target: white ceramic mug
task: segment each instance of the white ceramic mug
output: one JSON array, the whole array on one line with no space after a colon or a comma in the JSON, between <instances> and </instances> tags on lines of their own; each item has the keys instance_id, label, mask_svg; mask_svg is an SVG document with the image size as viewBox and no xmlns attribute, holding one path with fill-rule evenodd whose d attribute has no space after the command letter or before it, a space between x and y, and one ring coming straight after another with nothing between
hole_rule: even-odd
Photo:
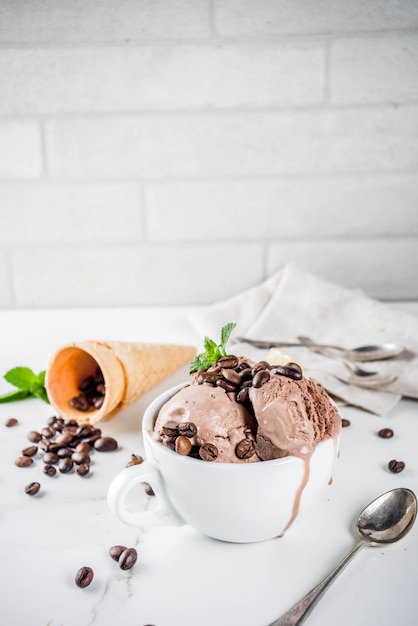
<instances>
[{"instance_id":1,"label":"white ceramic mug","mask_svg":"<svg viewBox=\"0 0 418 626\"><path fill-rule=\"evenodd\" d=\"M144 413L142 428L146 458L143 463L122 470L111 483L108 493L108 502L111 509L121 520L129 524L140 526L188 524L204 534L224 541L244 543L263 541L282 535L294 519L299 519L318 499L325 488L330 484L337 453L338 442L330 439L320 443L309 460L289 456L281 459L250 463L227 463L209 462L178 454L152 438L152 431L155 420L162 405L184 385L180 385L163 393L151 403ZM148 510L130 510L127 506L127 495L136 484L145 482L150 484L158 501L158 507Z\"/></svg>"}]
</instances>

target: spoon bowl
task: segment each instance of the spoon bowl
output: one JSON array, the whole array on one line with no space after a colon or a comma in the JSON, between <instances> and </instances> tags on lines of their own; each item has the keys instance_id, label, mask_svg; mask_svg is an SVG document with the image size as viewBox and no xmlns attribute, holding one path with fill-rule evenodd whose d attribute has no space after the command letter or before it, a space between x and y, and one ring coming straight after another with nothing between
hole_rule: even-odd
<instances>
[{"instance_id":1,"label":"spoon bowl","mask_svg":"<svg viewBox=\"0 0 418 626\"><path fill-rule=\"evenodd\" d=\"M270 626L297 626L303 623L321 597L357 552L365 545L374 546L393 543L399 540L407 534L414 524L417 513L417 500L415 494L407 488L397 488L383 494L370 503L359 516L357 522L357 530L361 538L331 572L325 578L286 613L282 617L270 624Z\"/></svg>"}]
</instances>

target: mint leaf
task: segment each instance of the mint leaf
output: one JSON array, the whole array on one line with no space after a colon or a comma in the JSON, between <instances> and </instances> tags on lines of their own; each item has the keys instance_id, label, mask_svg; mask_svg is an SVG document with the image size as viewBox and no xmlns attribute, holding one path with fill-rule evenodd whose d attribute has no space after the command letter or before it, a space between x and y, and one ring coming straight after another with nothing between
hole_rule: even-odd
<instances>
[{"instance_id":1,"label":"mint leaf","mask_svg":"<svg viewBox=\"0 0 418 626\"><path fill-rule=\"evenodd\" d=\"M39 388L33 392L33 395L38 398L49 404L49 401L45 388Z\"/></svg>"},{"instance_id":2,"label":"mint leaf","mask_svg":"<svg viewBox=\"0 0 418 626\"><path fill-rule=\"evenodd\" d=\"M37 377L32 370L26 367L15 367L7 372L4 376L4 379L11 384L19 389L29 390L32 385L37 382Z\"/></svg>"},{"instance_id":3,"label":"mint leaf","mask_svg":"<svg viewBox=\"0 0 418 626\"><path fill-rule=\"evenodd\" d=\"M13 391L8 393L1 396L0 397L0 403L4 403L16 401L24 399L28 397L29 397L30 393L27 391L21 390L17 390L19 391Z\"/></svg>"},{"instance_id":4,"label":"mint leaf","mask_svg":"<svg viewBox=\"0 0 418 626\"><path fill-rule=\"evenodd\" d=\"M236 323L227 323L221 330L221 344L224 349L225 349L227 343L232 332L236 326Z\"/></svg>"},{"instance_id":5,"label":"mint leaf","mask_svg":"<svg viewBox=\"0 0 418 626\"><path fill-rule=\"evenodd\" d=\"M9 383L16 387L17 391L10 392L0 397L0 403L9 402L17 400L21 400L30 397L37 397L49 403L45 387L45 381L46 371L41 371L37 376L30 368L19 366L10 370L4 375L4 379Z\"/></svg>"},{"instance_id":6,"label":"mint leaf","mask_svg":"<svg viewBox=\"0 0 418 626\"><path fill-rule=\"evenodd\" d=\"M231 334L236 325L235 323L227 323L221 330L221 343L218 344L206 336L204 339L204 344L205 352L199 354L191 361L189 372L190 374L199 370L206 370L219 359L227 354L226 349L226 345Z\"/></svg>"}]
</instances>

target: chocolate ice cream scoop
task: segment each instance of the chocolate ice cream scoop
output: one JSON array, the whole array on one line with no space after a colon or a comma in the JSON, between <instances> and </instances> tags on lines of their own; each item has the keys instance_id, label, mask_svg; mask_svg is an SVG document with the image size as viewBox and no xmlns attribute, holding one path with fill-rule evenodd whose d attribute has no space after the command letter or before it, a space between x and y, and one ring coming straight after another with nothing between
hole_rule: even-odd
<instances>
[{"instance_id":1,"label":"chocolate ice cream scoop","mask_svg":"<svg viewBox=\"0 0 418 626\"><path fill-rule=\"evenodd\" d=\"M274 375L260 388L252 387L249 392L250 400L258 423L257 442L259 456L265 461L290 455L305 458L309 457L318 443L326 439L336 437L340 431L341 423L340 415L330 400L324 389L310 379L305 377L300 380L295 380L282 376Z\"/></svg>"}]
</instances>

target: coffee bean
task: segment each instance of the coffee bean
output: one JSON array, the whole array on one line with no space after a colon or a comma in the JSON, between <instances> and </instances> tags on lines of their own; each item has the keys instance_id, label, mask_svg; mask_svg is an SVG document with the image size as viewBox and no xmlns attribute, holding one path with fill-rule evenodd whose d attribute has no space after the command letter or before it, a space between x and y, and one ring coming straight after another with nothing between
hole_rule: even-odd
<instances>
[{"instance_id":1,"label":"coffee bean","mask_svg":"<svg viewBox=\"0 0 418 626\"><path fill-rule=\"evenodd\" d=\"M237 386L227 381L220 378L219 377L216 381L216 386L223 388L227 393L231 393L235 391Z\"/></svg>"},{"instance_id":2,"label":"coffee bean","mask_svg":"<svg viewBox=\"0 0 418 626\"><path fill-rule=\"evenodd\" d=\"M55 426L57 424L58 420L59 419L55 416L50 416L47 421L47 425L50 426Z\"/></svg>"},{"instance_id":3,"label":"coffee bean","mask_svg":"<svg viewBox=\"0 0 418 626\"><path fill-rule=\"evenodd\" d=\"M95 450L102 452L111 451L117 449L118 445L117 441L113 438L109 437L100 437L95 441L94 446Z\"/></svg>"},{"instance_id":4,"label":"coffee bean","mask_svg":"<svg viewBox=\"0 0 418 626\"><path fill-rule=\"evenodd\" d=\"M238 358L234 355L228 355L224 357L221 357L217 362L217 364L222 368L231 369L235 368L238 364Z\"/></svg>"},{"instance_id":5,"label":"coffee bean","mask_svg":"<svg viewBox=\"0 0 418 626\"><path fill-rule=\"evenodd\" d=\"M253 374L252 373L252 369L250 368L245 368L239 372L239 374L241 381L252 379Z\"/></svg>"},{"instance_id":6,"label":"coffee bean","mask_svg":"<svg viewBox=\"0 0 418 626\"><path fill-rule=\"evenodd\" d=\"M270 371L267 369L259 369L255 374L253 378L252 383L253 387L258 388L262 386L264 384L269 381L270 377Z\"/></svg>"},{"instance_id":7,"label":"coffee bean","mask_svg":"<svg viewBox=\"0 0 418 626\"><path fill-rule=\"evenodd\" d=\"M285 365L287 366L275 366L273 372L283 376L288 377L294 380L301 380L303 377L303 375L299 368L289 366Z\"/></svg>"},{"instance_id":8,"label":"coffee bean","mask_svg":"<svg viewBox=\"0 0 418 626\"><path fill-rule=\"evenodd\" d=\"M26 448L22 450L22 455L32 457L36 455L38 451L38 446L34 445L27 447Z\"/></svg>"},{"instance_id":9,"label":"coffee bean","mask_svg":"<svg viewBox=\"0 0 418 626\"><path fill-rule=\"evenodd\" d=\"M46 426L48 427L43 428L41 432L42 436L48 439L50 439L54 437L56 433L55 429L50 426Z\"/></svg>"},{"instance_id":10,"label":"coffee bean","mask_svg":"<svg viewBox=\"0 0 418 626\"><path fill-rule=\"evenodd\" d=\"M235 449L235 453L238 458L242 460L250 458L254 455L255 451L255 445L253 441L249 438L245 438L238 443Z\"/></svg>"},{"instance_id":11,"label":"coffee bean","mask_svg":"<svg viewBox=\"0 0 418 626\"><path fill-rule=\"evenodd\" d=\"M209 461L215 461L218 455L218 450L216 446L210 443L207 443L200 446L199 451L199 455L202 460Z\"/></svg>"},{"instance_id":12,"label":"coffee bean","mask_svg":"<svg viewBox=\"0 0 418 626\"><path fill-rule=\"evenodd\" d=\"M78 465L85 464L89 465L91 461L90 457L88 454L84 454L79 452L75 452L71 455L71 459Z\"/></svg>"},{"instance_id":13,"label":"coffee bean","mask_svg":"<svg viewBox=\"0 0 418 626\"><path fill-rule=\"evenodd\" d=\"M341 423L342 427L347 427L351 425L351 423L348 419L344 418L342 418Z\"/></svg>"},{"instance_id":14,"label":"coffee bean","mask_svg":"<svg viewBox=\"0 0 418 626\"><path fill-rule=\"evenodd\" d=\"M145 483L145 493L149 496L153 496L155 495L154 491L149 483Z\"/></svg>"},{"instance_id":15,"label":"coffee bean","mask_svg":"<svg viewBox=\"0 0 418 626\"><path fill-rule=\"evenodd\" d=\"M196 436L197 432L197 428L195 424L191 422L183 422L178 424L177 429L179 435L190 438Z\"/></svg>"},{"instance_id":16,"label":"coffee bean","mask_svg":"<svg viewBox=\"0 0 418 626\"><path fill-rule=\"evenodd\" d=\"M131 454L131 458L129 462L126 465L126 467L130 467L135 465L142 464L144 461L143 457L139 455Z\"/></svg>"},{"instance_id":17,"label":"coffee bean","mask_svg":"<svg viewBox=\"0 0 418 626\"><path fill-rule=\"evenodd\" d=\"M76 473L81 476L84 476L88 474L90 470L90 465L86 463L85 463L78 465L76 469Z\"/></svg>"},{"instance_id":18,"label":"coffee bean","mask_svg":"<svg viewBox=\"0 0 418 626\"><path fill-rule=\"evenodd\" d=\"M83 391L93 388L97 387L96 386L95 380L93 375L90 375L85 378L80 382L78 386L78 390Z\"/></svg>"},{"instance_id":19,"label":"coffee bean","mask_svg":"<svg viewBox=\"0 0 418 626\"><path fill-rule=\"evenodd\" d=\"M51 465L47 464L45 464L43 469L43 473L48 476L53 476L55 475L57 471L55 467Z\"/></svg>"},{"instance_id":20,"label":"coffee bean","mask_svg":"<svg viewBox=\"0 0 418 626\"><path fill-rule=\"evenodd\" d=\"M236 397L237 402L240 403L244 403L248 400L249 394L249 388L247 387L242 387L238 393Z\"/></svg>"},{"instance_id":21,"label":"coffee bean","mask_svg":"<svg viewBox=\"0 0 418 626\"><path fill-rule=\"evenodd\" d=\"M59 458L68 458L72 456L73 452L71 448L67 447L62 447L58 449L56 453Z\"/></svg>"},{"instance_id":22,"label":"coffee bean","mask_svg":"<svg viewBox=\"0 0 418 626\"><path fill-rule=\"evenodd\" d=\"M15 461L16 466L21 468L28 467L33 463L33 459L32 458L28 456L22 455L23 456L19 456Z\"/></svg>"},{"instance_id":23,"label":"coffee bean","mask_svg":"<svg viewBox=\"0 0 418 626\"><path fill-rule=\"evenodd\" d=\"M100 409L103 404L104 400L104 396L97 396L92 399L92 403L95 409Z\"/></svg>"},{"instance_id":24,"label":"coffee bean","mask_svg":"<svg viewBox=\"0 0 418 626\"><path fill-rule=\"evenodd\" d=\"M89 444L84 442L80 442L75 448L75 452L81 453L84 454L89 454L92 450L92 446Z\"/></svg>"},{"instance_id":25,"label":"coffee bean","mask_svg":"<svg viewBox=\"0 0 418 626\"><path fill-rule=\"evenodd\" d=\"M11 417L6 420L5 425L7 427L12 427L18 424L18 420L15 418Z\"/></svg>"},{"instance_id":26,"label":"coffee bean","mask_svg":"<svg viewBox=\"0 0 418 626\"><path fill-rule=\"evenodd\" d=\"M111 558L117 562L118 561L120 556L127 548L126 546L118 545L114 545L116 546L112 546L109 550L109 554Z\"/></svg>"},{"instance_id":27,"label":"coffee bean","mask_svg":"<svg viewBox=\"0 0 418 626\"><path fill-rule=\"evenodd\" d=\"M186 456L191 452L192 446L190 439L184 436L181 435L176 438L175 445L175 451L179 454L185 456Z\"/></svg>"},{"instance_id":28,"label":"coffee bean","mask_svg":"<svg viewBox=\"0 0 418 626\"><path fill-rule=\"evenodd\" d=\"M177 426L176 422L172 421L167 421L162 427L162 433L168 436L172 436L172 437L176 436L177 432Z\"/></svg>"},{"instance_id":29,"label":"coffee bean","mask_svg":"<svg viewBox=\"0 0 418 626\"><path fill-rule=\"evenodd\" d=\"M137 560L137 551L133 548L128 548L123 551L120 555L118 562L119 566L122 570L128 570L132 568L135 564Z\"/></svg>"},{"instance_id":30,"label":"coffee bean","mask_svg":"<svg viewBox=\"0 0 418 626\"><path fill-rule=\"evenodd\" d=\"M405 463L401 461L393 460L391 460L388 464L388 468L391 472L396 473L403 471L405 467Z\"/></svg>"},{"instance_id":31,"label":"coffee bean","mask_svg":"<svg viewBox=\"0 0 418 626\"><path fill-rule=\"evenodd\" d=\"M388 428L384 428L378 431L378 436L382 438L389 438L393 437L394 433L392 429Z\"/></svg>"},{"instance_id":32,"label":"coffee bean","mask_svg":"<svg viewBox=\"0 0 418 626\"><path fill-rule=\"evenodd\" d=\"M25 493L31 496L35 495L39 492L40 488L40 483L38 482L30 482L24 489Z\"/></svg>"},{"instance_id":33,"label":"coffee bean","mask_svg":"<svg viewBox=\"0 0 418 626\"><path fill-rule=\"evenodd\" d=\"M73 461L68 457L64 458L62 458L59 462L58 467L60 472L63 473L68 473L72 471L73 467Z\"/></svg>"},{"instance_id":34,"label":"coffee bean","mask_svg":"<svg viewBox=\"0 0 418 626\"><path fill-rule=\"evenodd\" d=\"M61 445L64 446L68 445L73 440L74 436L72 433L67 432L63 432L56 436L55 441L56 443Z\"/></svg>"},{"instance_id":35,"label":"coffee bean","mask_svg":"<svg viewBox=\"0 0 418 626\"><path fill-rule=\"evenodd\" d=\"M221 369L221 373L225 380L235 385L240 385L241 383L241 376L235 370L226 368Z\"/></svg>"},{"instance_id":36,"label":"coffee bean","mask_svg":"<svg viewBox=\"0 0 418 626\"><path fill-rule=\"evenodd\" d=\"M104 377L102 372L100 368L98 366L97 368L94 377L96 384L99 384L104 382Z\"/></svg>"},{"instance_id":37,"label":"coffee bean","mask_svg":"<svg viewBox=\"0 0 418 626\"><path fill-rule=\"evenodd\" d=\"M59 457L56 453L48 451L44 454L43 458L43 462L47 465L54 465L58 463L59 461Z\"/></svg>"},{"instance_id":38,"label":"coffee bean","mask_svg":"<svg viewBox=\"0 0 418 626\"><path fill-rule=\"evenodd\" d=\"M87 399L83 394L79 394L81 395L73 397L70 400L70 406L79 411L84 412L88 411L90 407L90 404Z\"/></svg>"},{"instance_id":39,"label":"coffee bean","mask_svg":"<svg viewBox=\"0 0 418 626\"><path fill-rule=\"evenodd\" d=\"M252 374L255 375L258 371L266 369L270 369L270 364L266 361L263 360L258 362L253 366L252 370Z\"/></svg>"},{"instance_id":40,"label":"coffee bean","mask_svg":"<svg viewBox=\"0 0 418 626\"><path fill-rule=\"evenodd\" d=\"M40 433L36 431L30 431L27 436L28 440L32 442L33 443L37 443L41 441L42 437L41 433Z\"/></svg>"},{"instance_id":41,"label":"coffee bean","mask_svg":"<svg viewBox=\"0 0 418 626\"><path fill-rule=\"evenodd\" d=\"M85 588L90 585L94 577L94 572L90 567L84 566L78 570L75 576L75 584L81 588Z\"/></svg>"}]
</instances>

